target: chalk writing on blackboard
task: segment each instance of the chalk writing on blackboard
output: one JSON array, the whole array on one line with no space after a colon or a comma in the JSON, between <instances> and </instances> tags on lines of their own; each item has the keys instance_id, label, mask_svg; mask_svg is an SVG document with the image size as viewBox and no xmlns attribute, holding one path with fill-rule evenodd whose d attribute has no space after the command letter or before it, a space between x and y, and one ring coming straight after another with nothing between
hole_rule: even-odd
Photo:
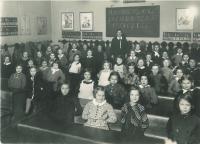
<instances>
[{"instance_id":1,"label":"chalk writing on blackboard","mask_svg":"<svg viewBox=\"0 0 200 144\"><path fill-rule=\"evenodd\" d=\"M159 37L160 31L160 6L141 6L137 7L127 7L107 8L106 11L106 36L108 36L113 37L115 34L117 29L121 28L126 35L126 36L139 37Z\"/></svg>"}]
</instances>

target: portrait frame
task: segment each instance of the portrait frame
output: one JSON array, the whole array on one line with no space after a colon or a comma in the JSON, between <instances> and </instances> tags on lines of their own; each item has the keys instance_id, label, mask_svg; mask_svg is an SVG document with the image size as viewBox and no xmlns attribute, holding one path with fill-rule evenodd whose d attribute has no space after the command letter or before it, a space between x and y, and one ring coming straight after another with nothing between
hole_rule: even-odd
<instances>
[{"instance_id":1,"label":"portrait frame","mask_svg":"<svg viewBox=\"0 0 200 144\"><path fill-rule=\"evenodd\" d=\"M184 8L177 8L176 11L176 29L179 30L193 30L194 15L191 15L190 10L192 9Z\"/></svg>"},{"instance_id":2,"label":"portrait frame","mask_svg":"<svg viewBox=\"0 0 200 144\"><path fill-rule=\"evenodd\" d=\"M61 12L61 26L62 30L73 31L74 29L74 13L72 12Z\"/></svg>"},{"instance_id":3,"label":"portrait frame","mask_svg":"<svg viewBox=\"0 0 200 144\"><path fill-rule=\"evenodd\" d=\"M92 31L93 29L93 12L80 12L79 16L80 18L80 30L83 31Z\"/></svg>"}]
</instances>

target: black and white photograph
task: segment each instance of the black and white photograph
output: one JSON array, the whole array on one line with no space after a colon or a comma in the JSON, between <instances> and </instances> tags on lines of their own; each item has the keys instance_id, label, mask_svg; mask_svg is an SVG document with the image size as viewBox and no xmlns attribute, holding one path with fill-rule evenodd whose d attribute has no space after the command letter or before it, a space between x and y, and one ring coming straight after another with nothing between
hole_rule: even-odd
<instances>
[{"instance_id":1,"label":"black and white photograph","mask_svg":"<svg viewBox=\"0 0 200 144\"><path fill-rule=\"evenodd\" d=\"M177 0L173 1L161 0L49 0L42 1L19 0L1 0L0 5L0 52L1 56L0 97L0 137L0 143L7 144L108 144L200 144L200 0Z\"/></svg>"}]
</instances>

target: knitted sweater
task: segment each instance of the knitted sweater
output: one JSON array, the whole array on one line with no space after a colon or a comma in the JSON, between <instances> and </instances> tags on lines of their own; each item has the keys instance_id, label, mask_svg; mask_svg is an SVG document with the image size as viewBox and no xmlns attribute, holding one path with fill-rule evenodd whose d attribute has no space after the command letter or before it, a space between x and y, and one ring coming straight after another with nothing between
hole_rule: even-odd
<instances>
[{"instance_id":1,"label":"knitted sweater","mask_svg":"<svg viewBox=\"0 0 200 144\"><path fill-rule=\"evenodd\" d=\"M98 128L107 130L109 129L108 124L109 123L115 123L117 120L116 116L112 107L112 106L105 101L104 101L101 103L96 102L95 98L94 100L90 102L87 104L86 105L83 111L82 116L83 120L84 119L88 121L84 124L86 126Z\"/></svg>"}]
</instances>

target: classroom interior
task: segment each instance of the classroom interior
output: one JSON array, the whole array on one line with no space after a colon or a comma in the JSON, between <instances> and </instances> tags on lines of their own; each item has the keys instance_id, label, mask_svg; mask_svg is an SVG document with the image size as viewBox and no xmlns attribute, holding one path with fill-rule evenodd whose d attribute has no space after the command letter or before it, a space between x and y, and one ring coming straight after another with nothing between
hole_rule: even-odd
<instances>
[{"instance_id":1,"label":"classroom interior","mask_svg":"<svg viewBox=\"0 0 200 144\"><path fill-rule=\"evenodd\" d=\"M139 42L143 41L147 44L150 42L171 42L175 44L178 42L182 44L186 42L190 44L195 43L200 44L200 1L180 0L173 1L163 0L77 0L68 0L56 1L52 0L40 1L6 1L0 1L1 32L0 41L1 48L6 44L11 55L14 51L14 47L16 43L25 45L31 42L37 44L41 43L44 45L52 44L63 48L67 42L80 41L112 41L118 28L124 29L127 34L126 39L130 42ZM80 116L75 117L75 124L67 128L61 125L53 123L41 113L34 114L24 118L17 124L17 128L13 128L10 123L11 119L12 104L12 94L7 88L6 83L1 77L1 143L76 143L89 143L93 144L100 143L123 143L119 141L120 122L110 125L111 131L106 131L82 127L83 121ZM173 108L173 97L162 96L158 96L159 102L158 106L159 110L152 114L148 114L150 125L148 129L145 133L146 138L134 141L136 143L146 144L151 143L164 144L167 137L165 128L169 117L169 113ZM145 27L142 33L129 25L131 16L126 10L133 8L138 9L138 13L143 12L139 9L142 8L151 10L155 7L156 13L150 13L148 18L146 18L148 22L155 21L154 25L150 24L149 28L153 29L146 32ZM122 20L128 25L112 25L112 20L117 23L117 20L111 18L115 15L109 15L108 11L117 8L121 8L120 15L127 12L128 18ZM182 14L185 9L189 9L189 15L192 19L189 26L182 26L178 25L178 16ZM90 25L88 29L83 26L81 16L83 13L92 15ZM63 26L65 13L71 15L73 20L72 25L68 26ZM14 20L14 24L9 25L9 23L3 22L3 18ZM145 23L145 18L137 19L141 23L148 27ZM120 117L120 110L115 110L117 117ZM14 28L8 29L14 25ZM108 19L112 19L110 23ZM145 14L140 15L145 16Z\"/></svg>"}]
</instances>

